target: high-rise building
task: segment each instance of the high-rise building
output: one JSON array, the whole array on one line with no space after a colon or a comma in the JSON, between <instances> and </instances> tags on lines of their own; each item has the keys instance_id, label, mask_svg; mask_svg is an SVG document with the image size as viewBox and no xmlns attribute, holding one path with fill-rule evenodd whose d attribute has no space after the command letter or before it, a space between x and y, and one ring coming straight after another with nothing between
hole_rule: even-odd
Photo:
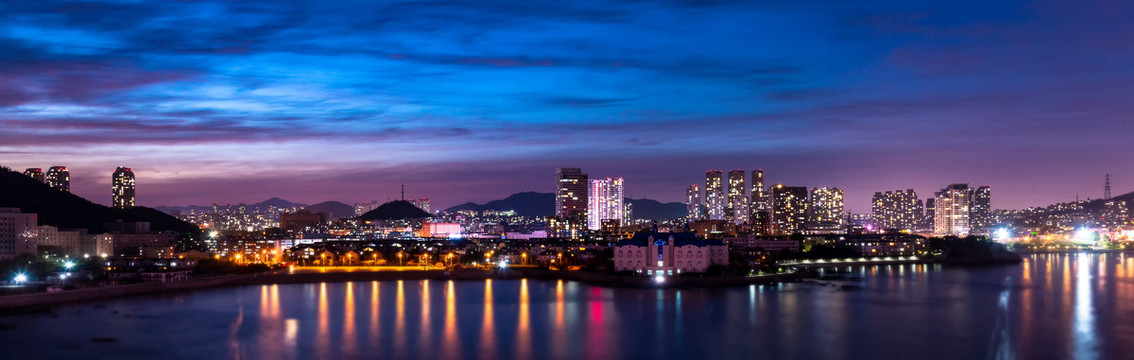
<instances>
[{"instance_id":1,"label":"high-rise building","mask_svg":"<svg viewBox=\"0 0 1134 360\"><path fill-rule=\"evenodd\" d=\"M700 220L702 217L702 201L700 189L698 185L692 183L686 190L687 220L691 221Z\"/></svg>"},{"instance_id":2,"label":"high-rise building","mask_svg":"<svg viewBox=\"0 0 1134 360\"><path fill-rule=\"evenodd\" d=\"M935 222L936 218L935 211L935 198L930 197L925 200L925 213L920 224L920 228L925 232L929 233L935 231Z\"/></svg>"},{"instance_id":3,"label":"high-rise building","mask_svg":"<svg viewBox=\"0 0 1134 360\"><path fill-rule=\"evenodd\" d=\"M23 174L32 178L40 182L45 182L46 180L45 175L41 168L27 168Z\"/></svg>"},{"instance_id":4,"label":"high-rise building","mask_svg":"<svg viewBox=\"0 0 1134 360\"><path fill-rule=\"evenodd\" d=\"M409 200L411 203L423 211L427 212L427 213L432 211L430 209L431 207L429 198L419 198L417 199L413 199Z\"/></svg>"},{"instance_id":5,"label":"high-rise building","mask_svg":"<svg viewBox=\"0 0 1134 360\"><path fill-rule=\"evenodd\" d=\"M721 220L725 218L725 201L722 183L722 171L716 170L706 171L705 198L709 220Z\"/></svg>"},{"instance_id":6,"label":"high-rise building","mask_svg":"<svg viewBox=\"0 0 1134 360\"><path fill-rule=\"evenodd\" d=\"M619 226L625 225L624 218L625 213L624 198L624 182L623 178L608 178L602 179L595 179L590 181L590 187L588 195L588 204L587 225L590 230L600 230L604 221L609 220L613 220L617 222Z\"/></svg>"},{"instance_id":7,"label":"high-rise building","mask_svg":"<svg viewBox=\"0 0 1134 360\"><path fill-rule=\"evenodd\" d=\"M812 188L810 192L810 203L808 209L808 231L814 233L830 233L839 232L843 229L844 221L844 189L833 187L823 187L821 188Z\"/></svg>"},{"instance_id":8,"label":"high-rise building","mask_svg":"<svg viewBox=\"0 0 1134 360\"><path fill-rule=\"evenodd\" d=\"M38 226L37 225L37 214L31 213L21 213L19 208L0 208L0 260L9 260L20 254L36 254Z\"/></svg>"},{"instance_id":9,"label":"high-rise building","mask_svg":"<svg viewBox=\"0 0 1134 360\"><path fill-rule=\"evenodd\" d=\"M752 171L752 187L749 208L749 222L754 233L758 235L768 234L771 226L771 217L768 196L765 188L764 171L760 169Z\"/></svg>"},{"instance_id":10,"label":"high-rise building","mask_svg":"<svg viewBox=\"0 0 1134 360\"><path fill-rule=\"evenodd\" d=\"M881 230L887 229L906 230L918 229L923 217L923 206L915 191L911 189L894 191L876 192L873 197L872 206L872 220L876 227Z\"/></svg>"},{"instance_id":11,"label":"high-rise building","mask_svg":"<svg viewBox=\"0 0 1134 360\"><path fill-rule=\"evenodd\" d=\"M52 166L48 171L46 175L46 182L48 186L55 189L69 192L70 188L69 170L64 166Z\"/></svg>"},{"instance_id":12,"label":"high-rise building","mask_svg":"<svg viewBox=\"0 0 1134 360\"><path fill-rule=\"evenodd\" d=\"M991 227L993 226L992 222L991 199L991 191L990 186L986 185L977 188L973 193L970 211L970 232L975 235L992 235Z\"/></svg>"},{"instance_id":13,"label":"high-rise building","mask_svg":"<svg viewBox=\"0 0 1134 360\"><path fill-rule=\"evenodd\" d=\"M784 235L801 234L805 229L807 219L808 197L808 189L805 187L791 187L778 184L771 188L770 195L771 233L779 235Z\"/></svg>"},{"instance_id":14,"label":"high-rise building","mask_svg":"<svg viewBox=\"0 0 1134 360\"><path fill-rule=\"evenodd\" d=\"M589 186L588 175L583 173L580 168L559 168L556 172L556 216L569 221L580 221L585 224L586 215L588 203L588 188Z\"/></svg>"},{"instance_id":15,"label":"high-rise building","mask_svg":"<svg viewBox=\"0 0 1134 360\"><path fill-rule=\"evenodd\" d=\"M970 234L970 209L972 202L973 189L966 184L951 184L939 192L935 193L935 210L934 233L939 236L966 236Z\"/></svg>"},{"instance_id":16,"label":"high-rise building","mask_svg":"<svg viewBox=\"0 0 1134 360\"><path fill-rule=\"evenodd\" d=\"M113 207L121 209L128 209L134 207L135 203L135 176L131 169L126 167L117 167L112 176L112 203Z\"/></svg>"},{"instance_id":17,"label":"high-rise building","mask_svg":"<svg viewBox=\"0 0 1134 360\"><path fill-rule=\"evenodd\" d=\"M765 193L764 182L764 171L761 169L757 169L752 172L752 187L750 200L751 202L750 210L752 211L767 210L767 200L766 202L767 194Z\"/></svg>"},{"instance_id":18,"label":"high-rise building","mask_svg":"<svg viewBox=\"0 0 1134 360\"><path fill-rule=\"evenodd\" d=\"M741 204L747 202L747 188L745 180L745 172L739 169L728 171L727 203L725 213L726 219L736 221L739 214L739 209L746 207ZM747 215L742 216L747 218Z\"/></svg>"}]
</instances>

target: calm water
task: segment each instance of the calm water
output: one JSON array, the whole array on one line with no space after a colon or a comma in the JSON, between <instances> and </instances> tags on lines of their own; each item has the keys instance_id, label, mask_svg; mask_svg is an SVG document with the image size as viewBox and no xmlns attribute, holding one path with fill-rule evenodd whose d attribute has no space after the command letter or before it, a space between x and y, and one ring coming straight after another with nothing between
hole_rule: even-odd
<instances>
[{"instance_id":1,"label":"calm water","mask_svg":"<svg viewBox=\"0 0 1134 360\"><path fill-rule=\"evenodd\" d=\"M834 359L917 358L922 359L1126 359L1134 355L1134 255L1029 255L1021 265L981 268L955 268L926 265L847 267L839 270L861 280L710 289L609 289L562 281L397 281L255 286L113 300L58 308L54 313L0 317L0 342L7 358L124 358L187 359L220 358L282 359L305 358L671 358L811 358ZM844 289L841 285L860 285L862 290Z\"/></svg>"}]
</instances>

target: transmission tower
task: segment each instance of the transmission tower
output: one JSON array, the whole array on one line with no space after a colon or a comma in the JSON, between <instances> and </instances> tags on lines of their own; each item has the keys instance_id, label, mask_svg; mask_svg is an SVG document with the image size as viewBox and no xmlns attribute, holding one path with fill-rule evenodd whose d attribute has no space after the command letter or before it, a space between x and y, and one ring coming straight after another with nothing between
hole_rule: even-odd
<instances>
[{"instance_id":1,"label":"transmission tower","mask_svg":"<svg viewBox=\"0 0 1134 360\"><path fill-rule=\"evenodd\" d=\"M1105 180L1104 193L1104 201L1109 201L1111 197L1111 189L1110 178L1109 174L1106 174Z\"/></svg>"}]
</instances>

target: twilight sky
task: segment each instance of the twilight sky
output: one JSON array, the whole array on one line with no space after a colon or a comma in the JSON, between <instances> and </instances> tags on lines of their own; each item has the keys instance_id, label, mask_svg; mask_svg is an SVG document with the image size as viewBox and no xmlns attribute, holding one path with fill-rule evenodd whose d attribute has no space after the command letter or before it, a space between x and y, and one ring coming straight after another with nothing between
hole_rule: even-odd
<instances>
[{"instance_id":1,"label":"twilight sky","mask_svg":"<svg viewBox=\"0 0 1134 360\"><path fill-rule=\"evenodd\" d=\"M1104 173L1112 174L1115 194L1134 190L1134 39L1134 2L1126 0L954 1L869 0L719 1L336 1L8 1L0 2L0 164L17 169L65 165L72 169L73 192L99 203L110 203L109 176L116 166L131 166L137 175L140 206L254 202L277 196L297 202L386 200L406 183L408 196L433 198L434 208L497 199L518 191L552 192L555 167L581 167L593 177L624 176L629 196L681 202L687 184L704 182L705 169L765 168L769 184L845 187L848 211L867 211L873 191L912 188L924 197L954 181L993 186L993 208L1017 208L1102 195Z\"/></svg>"}]
</instances>

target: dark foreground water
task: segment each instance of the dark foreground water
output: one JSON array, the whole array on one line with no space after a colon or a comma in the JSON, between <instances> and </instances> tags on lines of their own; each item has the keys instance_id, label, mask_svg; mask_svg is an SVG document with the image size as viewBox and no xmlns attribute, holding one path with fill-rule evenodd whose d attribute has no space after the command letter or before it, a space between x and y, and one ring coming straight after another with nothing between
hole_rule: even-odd
<instances>
[{"instance_id":1,"label":"dark foreground water","mask_svg":"<svg viewBox=\"0 0 1134 360\"><path fill-rule=\"evenodd\" d=\"M1029 255L1021 265L960 269L933 265L860 266L840 268L841 273L861 280L707 289L609 289L562 281L397 281L255 286L113 300L56 308L53 313L0 317L0 343L4 358L272 359L399 358L471 359L475 358L682 359L686 358L925 359L1114 359L1134 357L1134 255Z\"/></svg>"}]
</instances>

